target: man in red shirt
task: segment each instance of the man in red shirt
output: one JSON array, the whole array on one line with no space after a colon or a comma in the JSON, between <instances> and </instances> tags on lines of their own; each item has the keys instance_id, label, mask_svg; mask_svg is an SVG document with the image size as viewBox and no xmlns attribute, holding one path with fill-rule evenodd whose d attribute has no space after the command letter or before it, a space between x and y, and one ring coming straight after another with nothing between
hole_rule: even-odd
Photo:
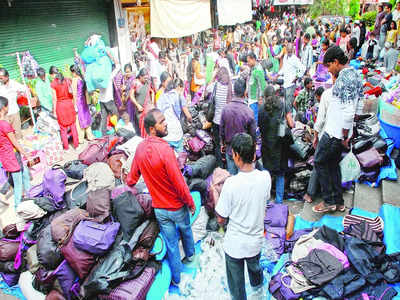
<instances>
[{"instance_id":1,"label":"man in red shirt","mask_svg":"<svg viewBox=\"0 0 400 300\"><path fill-rule=\"evenodd\" d=\"M190 224L190 219L188 207L193 216L195 210L195 206L188 187L180 171L174 152L167 142L163 139L168 133L167 126L164 116L160 110L156 109L152 109L146 115L144 121L144 126L148 136L137 148L130 172L127 176L126 183L131 186L136 184L140 177L142 175L152 198L152 205L154 209L156 218L159 224L161 232L166 240L168 259L172 273L172 280L174 284L179 284L182 265L178 244L179 238L176 228L178 228L181 235L186 258L191 262L195 253L193 236Z\"/></svg>"}]
</instances>

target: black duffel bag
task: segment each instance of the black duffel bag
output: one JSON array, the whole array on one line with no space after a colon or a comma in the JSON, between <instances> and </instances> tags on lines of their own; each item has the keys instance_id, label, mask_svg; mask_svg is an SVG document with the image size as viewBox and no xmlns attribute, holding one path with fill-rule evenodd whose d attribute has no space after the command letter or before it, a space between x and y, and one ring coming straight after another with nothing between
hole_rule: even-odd
<instances>
[{"instance_id":1,"label":"black duffel bag","mask_svg":"<svg viewBox=\"0 0 400 300\"><path fill-rule=\"evenodd\" d=\"M72 160L74 161L70 161L64 164L63 169L67 176L73 179L80 180L83 178L83 174L84 170L88 167L87 165L83 164L83 162L79 160Z\"/></svg>"},{"instance_id":2,"label":"black duffel bag","mask_svg":"<svg viewBox=\"0 0 400 300\"><path fill-rule=\"evenodd\" d=\"M128 191L123 193L116 198L112 200L113 213L120 225L123 235L124 240L127 241L129 240L136 229L145 219L145 214L143 208L132 193Z\"/></svg>"},{"instance_id":3,"label":"black duffel bag","mask_svg":"<svg viewBox=\"0 0 400 300\"><path fill-rule=\"evenodd\" d=\"M63 259L60 249L56 246L58 245L53 241L51 233L51 225L47 225L40 233L38 239L37 245L38 253L38 257L39 263L43 266L48 270L54 270L59 266Z\"/></svg>"},{"instance_id":4,"label":"black duffel bag","mask_svg":"<svg viewBox=\"0 0 400 300\"><path fill-rule=\"evenodd\" d=\"M84 299L95 299L95 295L108 293L121 282L135 278L141 274L146 264L136 268L132 261L132 252L135 247L136 246L141 235L149 223L149 221L146 221L136 229L129 241L130 242L123 241L119 243L115 243L113 248L100 263L95 266L81 287L81 293Z\"/></svg>"},{"instance_id":5,"label":"black duffel bag","mask_svg":"<svg viewBox=\"0 0 400 300\"><path fill-rule=\"evenodd\" d=\"M64 200L68 208L71 209L76 207L81 208L83 208L86 204L88 196L87 189L88 189L88 185L87 181L82 181L76 186L71 190L65 192L64 196Z\"/></svg>"}]
</instances>

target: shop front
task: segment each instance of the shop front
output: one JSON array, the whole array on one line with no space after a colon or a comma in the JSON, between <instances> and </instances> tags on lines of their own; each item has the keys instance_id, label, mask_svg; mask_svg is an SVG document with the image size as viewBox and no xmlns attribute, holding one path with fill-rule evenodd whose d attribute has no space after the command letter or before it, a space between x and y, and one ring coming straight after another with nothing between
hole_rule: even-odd
<instances>
[{"instance_id":1,"label":"shop front","mask_svg":"<svg viewBox=\"0 0 400 300\"><path fill-rule=\"evenodd\" d=\"M114 12L112 1L100 0L71 0L67 1L29 0L20 0L16 1L0 1L0 65L8 69L12 78L18 78L19 74L16 53L29 51L38 64L48 70L52 64L63 70L69 65L73 63L74 48L79 52L83 49L84 43L89 36L94 33L101 35L107 46L115 47L116 41L112 33L115 31Z\"/></svg>"}]
</instances>

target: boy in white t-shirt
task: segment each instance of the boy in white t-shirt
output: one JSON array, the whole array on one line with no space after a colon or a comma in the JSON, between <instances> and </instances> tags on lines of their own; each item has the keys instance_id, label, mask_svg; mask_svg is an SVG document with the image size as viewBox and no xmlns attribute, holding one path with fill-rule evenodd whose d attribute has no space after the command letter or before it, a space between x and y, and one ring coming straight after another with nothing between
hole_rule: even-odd
<instances>
[{"instance_id":1,"label":"boy in white t-shirt","mask_svg":"<svg viewBox=\"0 0 400 300\"><path fill-rule=\"evenodd\" d=\"M265 210L267 201L270 197L271 181L270 174L266 171L260 171L255 168L253 163L255 159L255 144L251 136L245 133L239 133L234 136L231 143L233 159L240 172L236 175L227 179L225 182L218 202L216 208L218 222L221 226L227 222L227 230L224 239L224 246L227 276L230 292L233 300L241 300L246 299L244 268L244 263L246 260L251 285L254 290L261 290L263 282L263 274L259 263L261 250L264 238L264 224Z\"/></svg>"}]
</instances>

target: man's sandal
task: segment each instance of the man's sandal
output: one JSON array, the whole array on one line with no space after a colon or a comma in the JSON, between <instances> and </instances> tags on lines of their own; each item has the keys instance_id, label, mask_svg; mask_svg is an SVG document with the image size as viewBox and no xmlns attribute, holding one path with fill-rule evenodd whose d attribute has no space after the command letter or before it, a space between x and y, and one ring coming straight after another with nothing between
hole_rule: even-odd
<instances>
[{"instance_id":1,"label":"man's sandal","mask_svg":"<svg viewBox=\"0 0 400 300\"><path fill-rule=\"evenodd\" d=\"M325 206L324 202L322 202L317 205L313 206L312 209L314 212L319 213L335 212L336 210L336 205L333 205Z\"/></svg>"}]
</instances>

